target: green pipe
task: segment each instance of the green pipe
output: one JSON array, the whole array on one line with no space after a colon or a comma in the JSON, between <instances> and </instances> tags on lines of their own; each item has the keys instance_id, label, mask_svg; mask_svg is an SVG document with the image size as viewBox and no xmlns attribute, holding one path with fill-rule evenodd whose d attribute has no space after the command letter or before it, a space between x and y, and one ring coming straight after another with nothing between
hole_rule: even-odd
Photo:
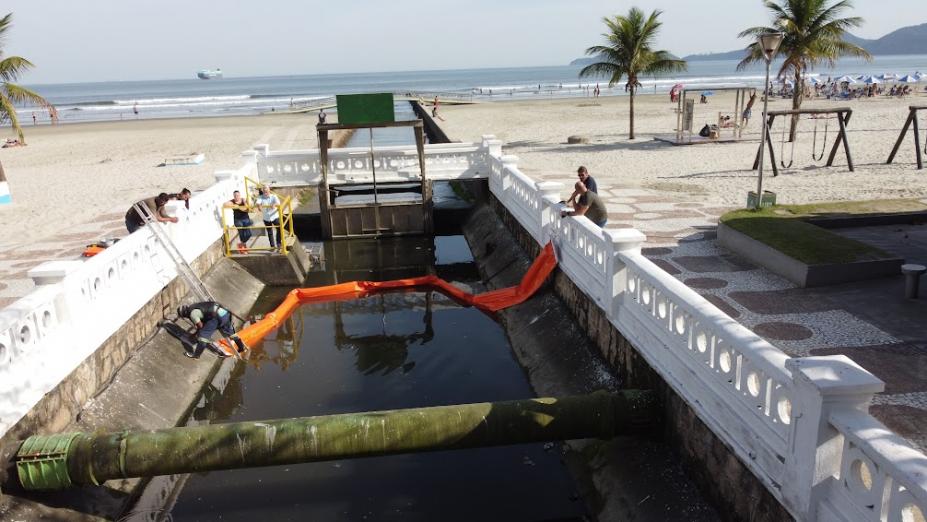
<instances>
[{"instance_id":1,"label":"green pipe","mask_svg":"<svg viewBox=\"0 0 927 522\"><path fill-rule=\"evenodd\" d=\"M647 391L624 391L617 393L597 392L589 395L346 414L289 419L182 427L152 431L99 434L76 433L31 437L21 445L16 457L16 468L20 483L26 490L63 489L76 485L101 484L107 480L301 463L407 453L586 438L609 438L621 434L638 433L651 427L659 416L655 396Z\"/></svg>"}]
</instances>

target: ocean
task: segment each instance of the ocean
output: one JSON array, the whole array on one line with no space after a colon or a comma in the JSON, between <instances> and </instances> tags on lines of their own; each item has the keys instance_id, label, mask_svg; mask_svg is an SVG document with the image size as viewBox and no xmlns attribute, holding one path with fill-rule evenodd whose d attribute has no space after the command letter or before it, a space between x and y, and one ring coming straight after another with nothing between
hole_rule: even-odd
<instances>
[{"instance_id":1,"label":"ocean","mask_svg":"<svg viewBox=\"0 0 927 522\"><path fill-rule=\"evenodd\" d=\"M171 80L29 85L56 106L61 123L74 122L149 118L245 115L284 110L297 106L304 106L339 93L381 92L439 94L485 101L499 101L543 97L586 97L598 82L604 96L625 94L623 83L609 90L605 80L578 79L579 66L509 68L256 77L227 77L223 79L199 80L191 71L191 79ZM736 71L737 62L732 60L691 61L687 72L665 77L644 78L642 93L664 93L677 83L696 88L745 84L752 86L762 86L764 71L759 65L744 71ZM871 63L854 59L841 60L834 69L819 69L813 73L821 78L889 73L904 75L927 70L927 55L879 56ZM29 125L34 113L39 123L48 123L49 116L46 110L24 106L18 111L21 122Z\"/></svg>"}]
</instances>

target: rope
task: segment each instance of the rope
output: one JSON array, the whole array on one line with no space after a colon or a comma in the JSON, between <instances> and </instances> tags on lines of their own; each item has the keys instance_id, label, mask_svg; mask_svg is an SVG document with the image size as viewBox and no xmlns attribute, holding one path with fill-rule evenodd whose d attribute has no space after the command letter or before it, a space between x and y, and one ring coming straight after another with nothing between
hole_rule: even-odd
<instances>
[{"instance_id":1,"label":"rope","mask_svg":"<svg viewBox=\"0 0 927 522\"><path fill-rule=\"evenodd\" d=\"M780 164L782 168L787 169L791 167L794 162L794 157L795 145L794 141L792 142L790 156L790 160L787 166L784 161L784 154L786 139L786 128L788 124L784 122L782 129L782 134L780 152Z\"/></svg>"},{"instance_id":2,"label":"rope","mask_svg":"<svg viewBox=\"0 0 927 522\"><path fill-rule=\"evenodd\" d=\"M825 126L824 133L820 155L816 155L816 148L817 128L818 122L815 118L814 135L812 149L812 157L814 161L818 161L822 160L825 154L826 149L827 145L827 140L829 124L829 118L825 122Z\"/></svg>"}]
</instances>

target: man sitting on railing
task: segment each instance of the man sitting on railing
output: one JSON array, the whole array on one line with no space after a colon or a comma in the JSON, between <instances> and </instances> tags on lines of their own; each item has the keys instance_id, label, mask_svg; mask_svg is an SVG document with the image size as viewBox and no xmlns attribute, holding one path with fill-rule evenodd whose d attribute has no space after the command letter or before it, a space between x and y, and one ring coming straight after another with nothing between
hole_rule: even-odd
<instances>
[{"instance_id":1,"label":"man sitting on railing","mask_svg":"<svg viewBox=\"0 0 927 522\"><path fill-rule=\"evenodd\" d=\"M598 226L604 228L607 222L607 210L604 203L595 192L590 191L581 181L577 181L574 187L579 196L573 204L574 210L561 212L561 217L572 216L584 216Z\"/></svg>"},{"instance_id":2,"label":"man sitting on railing","mask_svg":"<svg viewBox=\"0 0 927 522\"><path fill-rule=\"evenodd\" d=\"M268 239L271 249L275 249L282 246L282 233L280 225L280 210L281 200L274 194L272 194L268 185L264 185L256 199L257 208L262 211L263 222L265 226Z\"/></svg>"}]
</instances>

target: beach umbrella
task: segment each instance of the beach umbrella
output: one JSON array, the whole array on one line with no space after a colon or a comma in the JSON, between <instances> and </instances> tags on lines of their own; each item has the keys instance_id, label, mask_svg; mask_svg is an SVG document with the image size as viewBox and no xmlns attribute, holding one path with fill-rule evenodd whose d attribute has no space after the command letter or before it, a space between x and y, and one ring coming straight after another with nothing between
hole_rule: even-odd
<instances>
[{"instance_id":1,"label":"beach umbrella","mask_svg":"<svg viewBox=\"0 0 927 522\"><path fill-rule=\"evenodd\" d=\"M926 77L927 79L927 73L916 72L914 76L917 80L918 81L923 81Z\"/></svg>"},{"instance_id":2,"label":"beach umbrella","mask_svg":"<svg viewBox=\"0 0 927 522\"><path fill-rule=\"evenodd\" d=\"M863 83L869 85L882 83L882 81L877 77L872 76L868 76L862 80Z\"/></svg>"},{"instance_id":3,"label":"beach umbrella","mask_svg":"<svg viewBox=\"0 0 927 522\"><path fill-rule=\"evenodd\" d=\"M841 77L836 80L839 83L847 83L852 84L857 83L856 80L849 76L845 76L847 75Z\"/></svg>"},{"instance_id":4,"label":"beach umbrella","mask_svg":"<svg viewBox=\"0 0 927 522\"><path fill-rule=\"evenodd\" d=\"M710 96L714 95L714 92L710 90L706 90L701 93L702 96Z\"/></svg>"},{"instance_id":5,"label":"beach umbrella","mask_svg":"<svg viewBox=\"0 0 927 522\"><path fill-rule=\"evenodd\" d=\"M817 77L812 77L807 80L807 81L811 83L813 85L824 84L825 82L819 78Z\"/></svg>"},{"instance_id":6,"label":"beach umbrella","mask_svg":"<svg viewBox=\"0 0 927 522\"><path fill-rule=\"evenodd\" d=\"M889 81L893 80L898 76L895 74L889 73L885 73L877 76L875 77L881 81Z\"/></svg>"},{"instance_id":7,"label":"beach umbrella","mask_svg":"<svg viewBox=\"0 0 927 522\"><path fill-rule=\"evenodd\" d=\"M896 79L897 82L902 83L917 83L918 81L917 77L910 75L906 75Z\"/></svg>"},{"instance_id":8,"label":"beach umbrella","mask_svg":"<svg viewBox=\"0 0 927 522\"><path fill-rule=\"evenodd\" d=\"M860 75L854 79L862 81L866 76L867 75Z\"/></svg>"}]
</instances>

